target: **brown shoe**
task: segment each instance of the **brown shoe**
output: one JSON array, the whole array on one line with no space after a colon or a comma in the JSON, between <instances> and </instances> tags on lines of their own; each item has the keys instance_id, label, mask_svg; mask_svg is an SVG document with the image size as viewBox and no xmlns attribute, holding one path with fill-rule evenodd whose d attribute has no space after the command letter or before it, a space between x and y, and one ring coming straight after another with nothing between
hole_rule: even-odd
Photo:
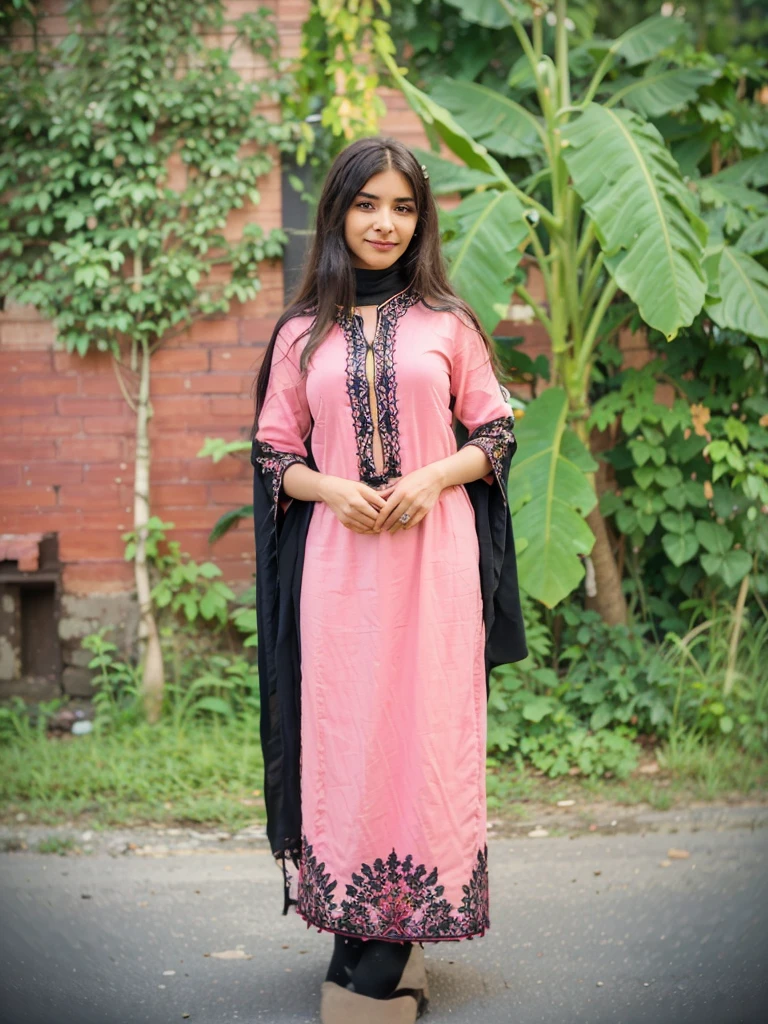
<instances>
[{"instance_id":1,"label":"brown shoe","mask_svg":"<svg viewBox=\"0 0 768 1024\"><path fill-rule=\"evenodd\" d=\"M322 1024L415 1024L419 1003L419 992L411 989L383 999L372 998L342 987L333 982L326 981L322 982L321 1017Z\"/></svg>"},{"instance_id":2,"label":"brown shoe","mask_svg":"<svg viewBox=\"0 0 768 1024\"><path fill-rule=\"evenodd\" d=\"M322 986L321 1015L322 1024L412 1024L427 1011L429 1002L429 988L423 948L419 943L414 941L400 979L394 992L386 999L378 999L362 995L329 981L324 981Z\"/></svg>"}]
</instances>

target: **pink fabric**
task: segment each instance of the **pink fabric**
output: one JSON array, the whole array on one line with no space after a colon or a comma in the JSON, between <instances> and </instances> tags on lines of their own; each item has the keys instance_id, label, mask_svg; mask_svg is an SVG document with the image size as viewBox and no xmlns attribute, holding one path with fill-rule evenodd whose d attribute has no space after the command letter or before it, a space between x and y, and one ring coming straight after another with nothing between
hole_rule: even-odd
<instances>
[{"instance_id":1,"label":"pink fabric","mask_svg":"<svg viewBox=\"0 0 768 1024\"><path fill-rule=\"evenodd\" d=\"M307 537L300 610L302 665L302 786L303 860L297 881L298 913L318 929L387 939L431 941L472 937L489 927L486 828L486 691L478 545L472 506L464 485L447 488L423 521L407 531L365 536L345 528L323 502L315 505ZM471 430L511 414L481 338L453 313L431 311L418 302L398 318L393 346L399 449L402 475L456 452L449 399L455 394L455 415ZM290 320L277 339L268 390L256 437L281 453L307 456L305 441L312 425L312 451L321 472L360 480L356 433L348 389L348 342L338 324L312 356L306 377L299 374L299 356L306 339L291 345L310 322L307 318Z\"/></svg>"}]
</instances>

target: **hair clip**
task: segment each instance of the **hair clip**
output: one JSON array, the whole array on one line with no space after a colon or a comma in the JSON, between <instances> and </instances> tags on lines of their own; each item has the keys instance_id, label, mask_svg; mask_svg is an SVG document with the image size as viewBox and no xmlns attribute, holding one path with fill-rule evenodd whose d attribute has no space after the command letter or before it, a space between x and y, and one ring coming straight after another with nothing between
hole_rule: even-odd
<instances>
[{"instance_id":1,"label":"hair clip","mask_svg":"<svg viewBox=\"0 0 768 1024\"><path fill-rule=\"evenodd\" d=\"M429 174L427 168L424 164L421 164L421 169L425 180L429 180Z\"/></svg>"}]
</instances>

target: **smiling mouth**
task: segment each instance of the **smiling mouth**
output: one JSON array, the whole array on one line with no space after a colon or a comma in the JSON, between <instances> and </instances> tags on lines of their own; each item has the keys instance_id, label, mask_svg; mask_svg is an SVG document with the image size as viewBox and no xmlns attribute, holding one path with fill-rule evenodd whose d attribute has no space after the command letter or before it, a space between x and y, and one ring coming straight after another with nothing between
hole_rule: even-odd
<instances>
[{"instance_id":1,"label":"smiling mouth","mask_svg":"<svg viewBox=\"0 0 768 1024\"><path fill-rule=\"evenodd\" d=\"M384 249L389 249L394 247L397 244L393 242L383 242L371 240L365 240L370 244L377 248Z\"/></svg>"}]
</instances>

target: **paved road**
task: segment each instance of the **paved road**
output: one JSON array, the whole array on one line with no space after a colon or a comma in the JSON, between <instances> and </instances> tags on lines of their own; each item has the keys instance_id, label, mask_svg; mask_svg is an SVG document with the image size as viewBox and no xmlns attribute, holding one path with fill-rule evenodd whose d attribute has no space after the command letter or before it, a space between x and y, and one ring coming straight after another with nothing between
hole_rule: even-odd
<instances>
[{"instance_id":1,"label":"paved road","mask_svg":"<svg viewBox=\"0 0 768 1024\"><path fill-rule=\"evenodd\" d=\"M766 1024L768 1015L768 815L724 823L722 816L672 833L640 830L635 834L497 838L489 841L491 928L483 939L425 946L433 1000L422 1024ZM112 856L98 849L92 855L63 857L25 852L0 854L0 1021L4 1024L191 1024L318 1022L319 987L330 955L331 936L308 928L295 914L280 916L281 877L264 847L217 852L172 851L163 856ZM208 954L239 950L249 958L224 960ZM670 846L690 851L689 859L668 859Z\"/></svg>"}]
</instances>

